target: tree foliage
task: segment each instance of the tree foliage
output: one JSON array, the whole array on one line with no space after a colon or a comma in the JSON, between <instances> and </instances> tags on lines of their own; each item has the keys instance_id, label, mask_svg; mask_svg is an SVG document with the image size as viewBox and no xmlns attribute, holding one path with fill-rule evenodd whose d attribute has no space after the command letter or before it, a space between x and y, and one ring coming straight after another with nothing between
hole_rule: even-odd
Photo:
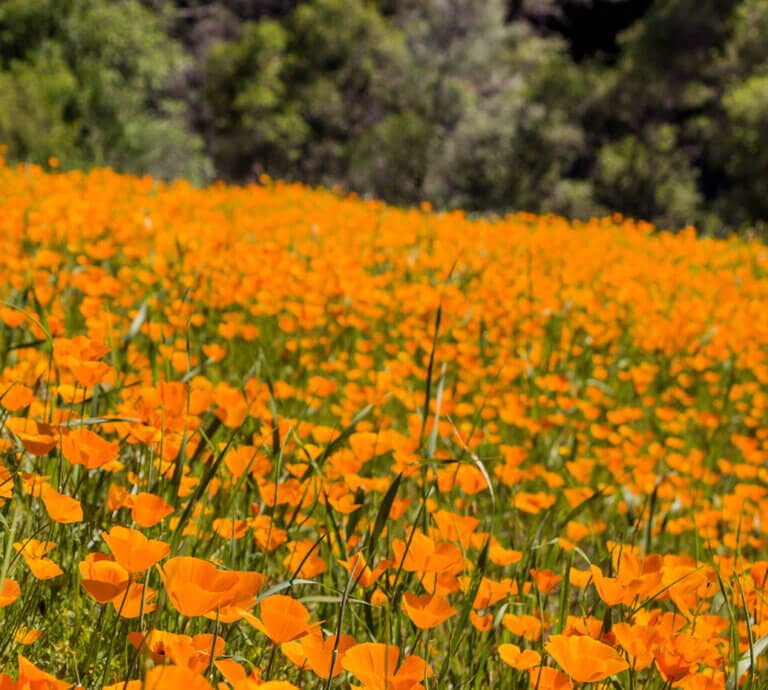
<instances>
[{"instance_id":1,"label":"tree foliage","mask_svg":"<svg viewBox=\"0 0 768 690\"><path fill-rule=\"evenodd\" d=\"M162 17L133 0L7 0L0 5L0 142L7 144L10 158L42 162L55 155L71 166L107 165L131 172L148 172L164 177L185 175L197 180L205 174L201 140L189 129L184 101L171 93L175 81L180 83L186 63L184 53L164 34Z\"/></svg>"},{"instance_id":2,"label":"tree foliage","mask_svg":"<svg viewBox=\"0 0 768 690\"><path fill-rule=\"evenodd\" d=\"M761 0L338 0L7 0L0 4L0 137L12 159L42 162L54 154L68 166L110 165L130 172L247 182L263 174L341 188L405 205L427 200L440 207L499 212L521 209L584 217L616 210L675 229L692 223L708 232L765 224L768 219L768 202L762 188L768 169L768 4Z\"/></svg>"}]
</instances>

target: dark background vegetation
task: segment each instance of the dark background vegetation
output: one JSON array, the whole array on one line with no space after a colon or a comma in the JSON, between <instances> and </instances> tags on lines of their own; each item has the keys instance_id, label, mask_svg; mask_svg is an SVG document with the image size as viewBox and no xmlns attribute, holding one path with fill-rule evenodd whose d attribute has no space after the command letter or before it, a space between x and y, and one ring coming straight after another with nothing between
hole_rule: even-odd
<instances>
[{"instance_id":1,"label":"dark background vegetation","mask_svg":"<svg viewBox=\"0 0 768 690\"><path fill-rule=\"evenodd\" d=\"M499 212L521 209L583 217L617 211L675 229L692 223L709 234L765 226L768 213L768 0L124 0L0 0L0 136L11 160L44 163L53 155L67 168L109 165L119 170L204 183L216 179L245 183L261 174L348 189L402 205L429 199L437 207Z\"/></svg>"}]
</instances>

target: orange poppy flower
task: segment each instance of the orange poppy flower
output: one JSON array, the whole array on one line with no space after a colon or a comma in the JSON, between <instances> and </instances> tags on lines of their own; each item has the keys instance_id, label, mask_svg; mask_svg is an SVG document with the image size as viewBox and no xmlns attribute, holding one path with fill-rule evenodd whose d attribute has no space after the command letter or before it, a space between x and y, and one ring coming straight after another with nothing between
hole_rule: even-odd
<instances>
[{"instance_id":1,"label":"orange poppy flower","mask_svg":"<svg viewBox=\"0 0 768 690\"><path fill-rule=\"evenodd\" d=\"M30 539L26 541L14 543L14 549L21 554L26 564L36 578L42 580L51 579L63 573L62 569L52 560L44 556L55 548L56 544L52 542L41 542L35 539Z\"/></svg>"},{"instance_id":2,"label":"orange poppy flower","mask_svg":"<svg viewBox=\"0 0 768 690\"><path fill-rule=\"evenodd\" d=\"M336 645L336 635L331 635L323 639L322 635L311 634L301 638L300 643L308 665L316 675L327 680L329 676L336 677L343 672L342 662L346 651L356 645L356 639L350 635L342 635ZM336 647L336 656L334 662L334 647Z\"/></svg>"},{"instance_id":3,"label":"orange poppy flower","mask_svg":"<svg viewBox=\"0 0 768 690\"><path fill-rule=\"evenodd\" d=\"M228 600L217 610L204 615L209 618L225 623L229 623L241 620L246 612L256 604L256 596L261 589L266 579L263 574L253 571L228 571L236 576L238 580Z\"/></svg>"},{"instance_id":4,"label":"orange poppy flower","mask_svg":"<svg viewBox=\"0 0 768 690\"><path fill-rule=\"evenodd\" d=\"M291 573L296 573L300 577L309 579L321 574L327 570L327 564L325 559L318 555L314 540L299 540L291 542L291 553L284 559L283 564L287 571Z\"/></svg>"},{"instance_id":5,"label":"orange poppy flower","mask_svg":"<svg viewBox=\"0 0 768 690\"><path fill-rule=\"evenodd\" d=\"M6 578L3 582L2 586L0 589L0 609L10 605L17 600L21 592L20 587L16 581L12 579Z\"/></svg>"},{"instance_id":6,"label":"orange poppy flower","mask_svg":"<svg viewBox=\"0 0 768 690\"><path fill-rule=\"evenodd\" d=\"M643 581L637 577L630 580L616 578L604 577L599 567L593 565L590 567L593 581L600 597L608 606L614 606L618 604L630 605L642 587Z\"/></svg>"},{"instance_id":7,"label":"orange poppy flower","mask_svg":"<svg viewBox=\"0 0 768 690\"><path fill-rule=\"evenodd\" d=\"M40 495L50 519L55 522L62 524L80 523L83 519L83 513L81 505L79 501L59 492L47 483L41 486Z\"/></svg>"},{"instance_id":8,"label":"orange poppy flower","mask_svg":"<svg viewBox=\"0 0 768 690\"><path fill-rule=\"evenodd\" d=\"M530 670L530 686L531 690L573 690L573 685L568 676L556 669L551 667L541 666L543 667L534 668Z\"/></svg>"},{"instance_id":9,"label":"orange poppy flower","mask_svg":"<svg viewBox=\"0 0 768 690\"><path fill-rule=\"evenodd\" d=\"M506 549L496 542L493 541L489 549L489 559L494 563L500 566L512 565L520 561L523 555L521 551L510 549Z\"/></svg>"},{"instance_id":10,"label":"orange poppy flower","mask_svg":"<svg viewBox=\"0 0 768 690\"><path fill-rule=\"evenodd\" d=\"M142 613L149 613L155 610L157 606L153 601L158 593L155 590L140 584L132 582L124 592L117 595L111 600L112 605L122 618L130 619L139 617Z\"/></svg>"},{"instance_id":11,"label":"orange poppy flower","mask_svg":"<svg viewBox=\"0 0 768 690\"><path fill-rule=\"evenodd\" d=\"M88 388L102 382L111 370L111 368L107 363L99 361L79 361L74 357L66 357L64 359L67 366L78 383L83 387Z\"/></svg>"},{"instance_id":12,"label":"orange poppy flower","mask_svg":"<svg viewBox=\"0 0 768 690\"><path fill-rule=\"evenodd\" d=\"M545 645L545 649L570 677L579 682L594 682L602 680L618 673L628 668L628 662L613 648L588 636L576 636L552 635Z\"/></svg>"},{"instance_id":13,"label":"orange poppy flower","mask_svg":"<svg viewBox=\"0 0 768 690\"><path fill-rule=\"evenodd\" d=\"M365 588L369 587L376 582L383 572L391 565L391 561L387 560L380 561L376 567L372 569L367 563L365 557L361 551L344 560L339 559L338 562L350 575L354 575L354 581L358 584Z\"/></svg>"},{"instance_id":14,"label":"orange poppy flower","mask_svg":"<svg viewBox=\"0 0 768 690\"><path fill-rule=\"evenodd\" d=\"M555 588L562 578L563 577L547 569L531 569L530 572L532 578L535 583L538 590L545 595L549 593Z\"/></svg>"},{"instance_id":15,"label":"orange poppy flower","mask_svg":"<svg viewBox=\"0 0 768 690\"><path fill-rule=\"evenodd\" d=\"M427 594L418 596L410 593L405 593L402 602L403 609L415 626L421 629L427 629L436 627L455 614L457 610L451 606L446 598L438 595L431 595Z\"/></svg>"},{"instance_id":16,"label":"orange poppy flower","mask_svg":"<svg viewBox=\"0 0 768 690\"><path fill-rule=\"evenodd\" d=\"M224 539L232 539L237 540L242 538L246 535L249 528L248 520L243 519L215 518L212 523L212 526L217 535Z\"/></svg>"},{"instance_id":17,"label":"orange poppy flower","mask_svg":"<svg viewBox=\"0 0 768 690\"><path fill-rule=\"evenodd\" d=\"M400 653L399 647L382 643L362 643L347 650L342 663L343 668L360 680L366 690L413 690L422 687L421 682L427 677L432 675L432 670L422 658L414 655L407 657L397 669L397 663Z\"/></svg>"},{"instance_id":18,"label":"orange poppy flower","mask_svg":"<svg viewBox=\"0 0 768 690\"><path fill-rule=\"evenodd\" d=\"M166 591L174 607L185 616L197 616L206 614L229 602L239 586L239 578L235 573L218 569L208 561L191 557L174 557L161 566L157 566Z\"/></svg>"},{"instance_id":19,"label":"orange poppy flower","mask_svg":"<svg viewBox=\"0 0 768 690\"><path fill-rule=\"evenodd\" d=\"M28 453L35 456L45 456L57 446L57 441L56 432L53 426L46 424L26 419L16 418L9 418L5 424L6 428L13 432Z\"/></svg>"},{"instance_id":20,"label":"orange poppy flower","mask_svg":"<svg viewBox=\"0 0 768 690\"><path fill-rule=\"evenodd\" d=\"M141 492L135 495L128 496L125 502L131 509L132 517L133 521L140 527L146 528L151 527L158 523L164 518L173 512L173 508L160 497L150 493L145 492Z\"/></svg>"},{"instance_id":21,"label":"orange poppy flower","mask_svg":"<svg viewBox=\"0 0 768 690\"><path fill-rule=\"evenodd\" d=\"M18 680L17 685L13 686L20 689L27 688L41 688L47 690L65 690L71 687L71 684L57 679L53 676L41 670L21 655L18 655Z\"/></svg>"},{"instance_id":22,"label":"orange poppy flower","mask_svg":"<svg viewBox=\"0 0 768 690\"><path fill-rule=\"evenodd\" d=\"M29 629L22 625L14 634L14 640L19 644L27 646L34 643L41 637L44 631L41 629Z\"/></svg>"},{"instance_id":23,"label":"orange poppy flower","mask_svg":"<svg viewBox=\"0 0 768 690\"><path fill-rule=\"evenodd\" d=\"M521 671L528 670L541 664L541 657L539 653L531 649L521 650L517 645L505 643L500 645L498 649L500 658L507 664L513 668Z\"/></svg>"},{"instance_id":24,"label":"orange poppy flower","mask_svg":"<svg viewBox=\"0 0 768 690\"><path fill-rule=\"evenodd\" d=\"M123 593L128 586L130 579L129 573L119 564L102 554L91 554L78 565L81 577L81 584L88 594L99 603L106 603Z\"/></svg>"},{"instance_id":25,"label":"orange poppy flower","mask_svg":"<svg viewBox=\"0 0 768 690\"><path fill-rule=\"evenodd\" d=\"M15 412L29 406L35 399L35 395L31 388L19 383L15 383L6 389L0 397L0 404L7 410L11 412Z\"/></svg>"},{"instance_id":26,"label":"orange poppy flower","mask_svg":"<svg viewBox=\"0 0 768 690\"><path fill-rule=\"evenodd\" d=\"M474 628L481 632L486 632L491 629L493 622L493 614L489 613L481 615L471 610L469 614L469 619Z\"/></svg>"},{"instance_id":27,"label":"orange poppy flower","mask_svg":"<svg viewBox=\"0 0 768 690\"><path fill-rule=\"evenodd\" d=\"M213 688L203 675L183 666L167 665L162 665L153 667L146 675L143 686L144 690L177 690L182 687L186 690L213 690Z\"/></svg>"},{"instance_id":28,"label":"orange poppy flower","mask_svg":"<svg viewBox=\"0 0 768 690\"><path fill-rule=\"evenodd\" d=\"M280 648L284 656L288 659L300 670L307 670L309 667L307 656L301 642L311 636L311 634L306 637L281 644ZM322 636L319 630L317 632L318 636Z\"/></svg>"},{"instance_id":29,"label":"orange poppy flower","mask_svg":"<svg viewBox=\"0 0 768 690\"><path fill-rule=\"evenodd\" d=\"M263 599L260 604L261 619L249 614L244 616L245 620L262 632L275 644L280 644L300 638L310 633L311 629L308 623L311 614L302 603L286 595L275 594Z\"/></svg>"},{"instance_id":30,"label":"orange poppy flower","mask_svg":"<svg viewBox=\"0 0 768 690\"><path fill-rule=\"evenodd\" d=\"M436 542L417 530L408 549L406 541L397 539L393 541L392 546L395 557L394 562L401 565L404 571L455 573L462 571L464 564L461 549L457 545L447 542Z\"/></svg>"},{"instance_id":31,"label":"orange poppy flower","mask_svg":"<svg viewBox=\"0 0 768 690\"><path fill-rule=\"evenodd\" d=\"M115 525L108 533L102 532L102 537L109 547L117 562L130 573L142 573L157 563L169 554L170 546L164 541L148 539L139 531Z\"/></svg>"},{"instance_id":32,"label":"orange poppy flower","mask_svg":"<svg viewBox=\"0 0 768 690\"><path fill-rule=\"evenodd\" d=\"M652 626L631 625L627 623L615 623L612 627L612 631L618 643L632 659L632 665L634 669L641 670L647 667L653 662L654 656L653 651L655 645L659 639L659 631Z\"/></svg>"},{"instance_id":33,"label":"orange poppy flower","mask_svg":"<svg viewBox=\"0 0 768 690\"><path fill-rule=\"evenodd\" d=\"M531 642L535 642L541 637L542 629L542 620L538 617L526 614L517 615L513 614L505 614L502 619L502 625L513 634L524 637Z\"/></svg>"},{"instance_id":34,"label":"orange poppy flower","mask_svg":"<svg viewBox=\"0 0 768 690\"><path fill-rule=\"evenodd\" d=\"M531 514L537 514L543 510L547 509L554 505L557 499L555 495L549 494L542 492L533 493L521 491L514 496L513 503L518 510Z\"/></svg>"},{"instance_id":35,"label":"orange poppy flower","mask_svg":"<svg viewBox=\"0 0 768 690\"><path fill-rule=\"evenodd\" d=\"M70 431L62 437L61 450L65 458L73 465L81 465L90 470L99 468L118 459L119 455L119 444L107 441L98 434L88 429L81 428Z\"/></svg>"},{"instance_id":36,"label":"orange poppy flower","mask_svg":"<svg viewBox=\"0 0 768 690\"><path fill-rule=\"evenodd\" d=\"M481 609L488 608L502 600L509 594L513 592L513 583L510 578L506 578L499 582L486 577L483 577L478 588L473 604L473 609ZM471 577L461 577L460 579L462 590L466 592L469 588L471 584Z\"/></svg>"},{"instance_id":37,"label":"orange poppy flower","mask_svg":"<svg viewBox=\"0 0 768 690\"><path fill-rule=\"evenodd\" d=\"M214 660L214 665L221 674L225 681L234 686L239 682L251 679L257 681L260 675L259 669L255 669L250 678L241 664L231 658L222 658Z\"/></svg>"},{"instance_id":38,"label":"orange poppy flower","mask_svg":"<svg viewBox=\"0 0 768 690\"><path fill-rule=\"evenodd\" d=\"M185 637L177 634L153 629L147 633L143 633L138 631L131 631L126 636L127 641L137 650L141 650L145 654L151 656L153 663L158 664L163 664L167 662L178 663L178 656L174 653L170 651L180 638Z\"/></svg>"}]
</instances>

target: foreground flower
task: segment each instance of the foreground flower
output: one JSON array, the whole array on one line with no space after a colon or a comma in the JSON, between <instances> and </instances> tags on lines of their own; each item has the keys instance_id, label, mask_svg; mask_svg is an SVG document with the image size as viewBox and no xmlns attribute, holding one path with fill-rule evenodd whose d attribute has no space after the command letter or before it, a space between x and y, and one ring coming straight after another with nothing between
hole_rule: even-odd
<instances>
[{"instance_id":1,"label":"foreground flower","mask_svg":"<svg viewBox=\"0 0 768 690\"><path fill-rule=\"evenodd\" d=\"M0 687L3 690L66 690L71 687L71 683L59 680L52 675L44 672L21 655L18 655L18 680L14 681L7 674L0 674Z\"/></svg>"},{"instance_id":2,"label":"foreground flower","mask_svg":"<svg viewBox=\"0 0 768 690\"><path fill-rule=\"evenodd\" d=\"M342 662L347 651L356 645L356 640L351 635L343 635L337 640L336 635L331 635L323 639L321 635L311 634L301 638L301 647L307 663L314 673L326 680L329 676L336 677L342 673L343 669Z\"/></svg>"},{"instance_id":3,"label":"foreground flower","mask_svg":"<svg viewBox=\"0 0 768 690\"><path fill-rule=\"evenodd\" d=\"M81 584L88 594L99 603L107 603L124 593L130 582L129 573L119 564L112 560L104 554L91 554L78 565L81 577Z\"/></svg>"},{"instance_id":4,"label":"foreground flower","mask_svg":"<svg viewBox=\"0 0 768 690\"><path fill-rule=\"evenodd\" d=\"M209 665L212 650L215 658L224 654L225 646L223 638L217 636L215 641L212 634L200 634L193 636L178 634L157 630L152 630L145 634L138 632L132 632L127 635L128 642L135 648L151 658L154 664L160 665L169 662L196 672L204 672Z\"/></svg>"},{"instance_id":5,"label":"foreground flower","mask_svg":"<svg viewBox=\"0 0 768 690\"><path fill-rule=\"evenodd\" d=\"M530 672L530 686L531 690L573 690L573 685L567 675L566 675L554 668L545 666L532 669Z\"/></svg>"},{"instance_id":6,"label":"foreground flower","mask_svg":"<svg viewBox=\"0 0 768 690\"><path fill-rule=\"evenodd\" d=\"M45 506L47 512L51 520L58 523L63 524L77 523L83 521L83 513L81 505L79 501L59 492L48 484L44 484L41 488L41 498Z\"/></svg>"},{"instance_id":7,"label":"foreground flower","mask_svg":"<svg viewBox=\"0 0 768 690\"><path fill-rule=\"evenodd\" d=\"M311 629L308 623L311 614L302 603L288 596L278 594L263 598L260 607L261 618L249 614L244 617L248 622L266 635L274 644L280 644L292 641L309 634Z\"/></svg>"},{"instance_id":8,"label":"foreground flower","mask_svg":"<svg viewBox=\"0 0 768 690\"><path fill-rule=\"evenodd\" d=\"M174 607L185 616L197 616L204 615L227 603L233 595L239 583L239 578L235 573L220 570L208 561L192 557L177 557L169 560L162 566L158 567L164 586Z\"/></svg>"},{"instance_id":9,"label":"foreground flower","mask_svg":"<svg viewBox=\"0 0 768 690\"><path fill-rule=\"evenodd\" d=\"M212 690L212 687L205 677L198 673L185 667L172 665L161 665L153 668L147 673L144 685L144 690L178 690L183 687L186 690Z\"/></svg>"},{"instance_id":10,"label":"foreground flower","mask_svg":"<svg viewBox=\"0 0 768 690\"><path fill-rule=\"evenodd\" d=\"M0 609L8 606L18 599L21 592L20 587L15 580L6 578L3 582L0 591Z\"/></svg>"},{"instance_id":11,"label":"foreground flower","mask_svg":"<svg viewBox=\"0 0 768 690\"><path fill-rule=\"evenodd\" d=\"M129 496L125 504L131 508L132 517L135 523L140 527L146 528L151 527L160 522L164 518L173 512L173 507L168 504L159 496L144 491L133 496Z\"/></svg>"},{"instance_id":12,"label":"foreground flower","mask_svg":"<svg viewBox=\"0 0 768 690\"><path fill-rule=\"evenodd\" d=\"M451 606L446 598L439 595L422 595L418 596L407 592L403 598L402 606L405 612L415 626L421 629L428 629L436 627L455 614L457 610Z\"/></svg>"},{"instance_id":13,"label":"foreground flower","mask_svg":"<svg viewBox=\"0 0 768 690\"><path fill-rule=\"evenodd\" d=\"M601 681L628 668L628 662L613 648L588 636L576 636L552 635L549 641L545 646L546 650L571 678L582 683Z\"/></svg>"},{"instance_id":14,"label":"foreground flower","mask_svg":"<svg viewBox=\"0 0 768 690\"><path fill-rule=\"evenodd\" d=\"M118 563L130 573L142 573L167 556L170 548L168 544L162 541L149 539L137 530L125 528L120 526L115 526L107 533L102 533L102 537L109 547Z\"/></svg>"},{"instance_id":15,"label":"foreground flower","mask_svg":"<svg viewBox=\"0 0 768 690\"><path fill-rule=\"evenodd\" d=\"M527 649L522 651L517 645L511 644L501 644L498 649L499 655L503 661L514 669L522 671L530 669L541 664L541 657L539 653L533 650Z\"/></svg>"},{"instance_id":16,"label":"foreground flower","mask_svg":"<svg viewBox=\"0 0 768 690\"><path fill-rule=\"evenodd\" d=\"M205 614L208 618L225 623L231 623L242 619L256 603L258 594L266 579L264 575L255 571L227 571L236 576L238 581L231 591L230 598L216 610Z\"/></svg>"},{"instance_id":17,"label":"foreground flower","mask_svg":"<svg viewBox=\"0 0 768 690\"><path fill-rule=\"evenodd\" d=\"M365 690L423 690L422 680L432 675L432 670L422 658L414 655L407 657L397 669L397 663L400 652L398 647L381 643L363 643L348 649L342 661L342 667L360 680Z\"/></svg>"},{"instance_id":18,"label":"foreground flower","mask_svg":"<svg viewBox=\"0 0 768 690\"><path fill-rule=\"evenodd\" d=\"M63 573L62 569L52 560L45 556L56 547L56 543L47 541L43 542L35 539L29 539L23 542L17 542L13 544L15 550L20 553L28 567L36 578L40 580L45 580L54 578Z\"/></svg>"}]
</instances>

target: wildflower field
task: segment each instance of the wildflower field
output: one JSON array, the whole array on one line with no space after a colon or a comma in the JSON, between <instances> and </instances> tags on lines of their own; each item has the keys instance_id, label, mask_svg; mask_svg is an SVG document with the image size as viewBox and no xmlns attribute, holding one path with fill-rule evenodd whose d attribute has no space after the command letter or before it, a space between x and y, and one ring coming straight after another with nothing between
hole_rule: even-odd
<instances>
[{"instance_id":1,"label":"wildflower field","mask_svg":"<svg viewBox=\"0 0 768 690\"><path fill-rule=\"evenodd\" d=\"M757 242L698 240L691 230L674 235L616 217L582 223L521 214L501 219L469 219L463 214L401 209L266 180L261 185L200 189L100 171L53 174L28 166L0 169L0 617L0 688L211 688L415 690L425 688L593 688L706 690L767 687L768 671L761 662L768 638L768 249Z\"/></svg>"}]
</instances>

